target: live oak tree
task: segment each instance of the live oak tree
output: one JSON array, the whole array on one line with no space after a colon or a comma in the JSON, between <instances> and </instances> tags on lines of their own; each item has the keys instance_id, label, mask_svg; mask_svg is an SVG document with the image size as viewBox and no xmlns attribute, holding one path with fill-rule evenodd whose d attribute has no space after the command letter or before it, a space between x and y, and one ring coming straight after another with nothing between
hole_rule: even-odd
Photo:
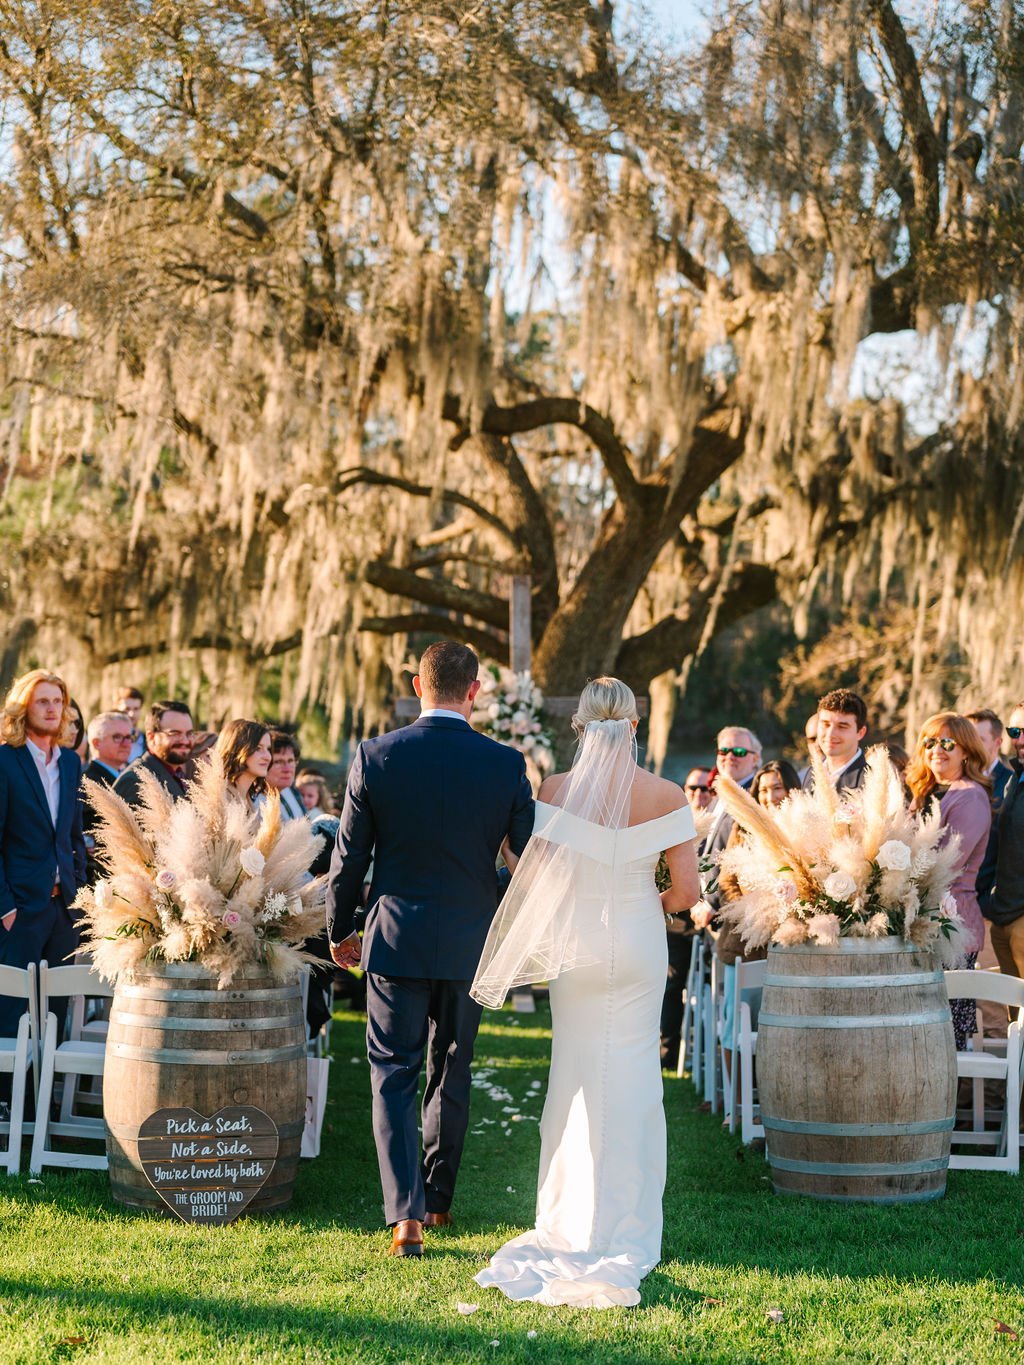
<instances>
[{"instance_id":1,"label":"live oak tree","mask_svg":"<svg viewBox=\"0 0 1024 1365\"><path fill-rule=\"evenodd\" d=\"M653 692L663 737L682 663L742 614L782 596L798 616L827 594L840 606L866 578L917 610L914 706L927 705L926 658L955 637L992 700L1010 686L1019 646L997 614L993 583L1019 593L1020 270L1022 99L1020 6L941 4L916 28L917 8L883 1L723 5L707 42L686 56L666 50L644 19L628 26L609 0L337 0L322 4L235 0L138 4L56 0L0 6L4 157L1 377L6 450L5 673L31 656L62 662L88 701L128 661L199 690L214 713L251 706L262 667L283 660L283 710L322 700L339 726L347 707L374 724L412 632L454 633L502 659L508 575L527 571L533 579L534 669L542 688L561 693L608 669ZM905 333L942 402L928 427L904 411L905 388L850 386L865 337Z\"/></svg>"}]
</instances>

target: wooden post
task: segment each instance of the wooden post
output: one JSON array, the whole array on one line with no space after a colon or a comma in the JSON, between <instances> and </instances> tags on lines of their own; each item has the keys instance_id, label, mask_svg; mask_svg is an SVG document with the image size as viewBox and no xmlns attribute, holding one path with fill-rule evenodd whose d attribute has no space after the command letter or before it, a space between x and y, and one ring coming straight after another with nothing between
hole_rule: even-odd
<instances>
[{"instance_id":1,"label":"wooden post","mask_svg":"<svg viewBox=\"0 0 1024 1365\"><path fill-rule=\"evenodd\" d=\"M514 673L530 672L531 668L532 653L531 620L531 597L532 581L530 575L516 575L512 577L509 610L509 633L510 667Z\"/></svg>"}]
</instances>

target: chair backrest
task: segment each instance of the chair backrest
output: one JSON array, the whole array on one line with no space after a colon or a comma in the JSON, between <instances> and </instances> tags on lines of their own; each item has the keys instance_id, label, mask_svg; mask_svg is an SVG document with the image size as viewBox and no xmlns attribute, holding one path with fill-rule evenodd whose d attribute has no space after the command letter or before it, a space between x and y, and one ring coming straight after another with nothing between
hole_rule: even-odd
<instances>
[{"instance_id":1,"label":"chair backrest","mask_svg":"<svg viewBox=\"0 0 1024 1365\"><path fill-rule=\"evenodd\" d=\"M768 965L767 960L745 961L739 958L736 962L736 991L760 988L764 986Z\"/></svg>"},{"instance_id":2,"label":"chair backrest","mask_svg":"<svg viewBox=\"0 0 1024 1365\"><path fill-rule=\"evenodd\" d=\"M30 974L30 970L26 968L19 968L6 965L0 965L0 996L31 1001L33 997Z\"/></svg>"},{"instance_id":3,"label":"chair backrest","mask_svg":"<svg viewBox=\"0 0 1024 1365\"><path fill-rule=\"evenodd\" d=\"M1024 1009L1024 980L993 971L971 969L946 971L944 975L947 992L950 999L977 999Z\"/></svg>"},{"instance_id":4,"label":"chair backrest","mask_svg":"<svg viewBox=\"0 0 1024 1365\"><path fill-rule=\"evenodd\" d=\"M73 965L50 967L44 960L39 967L39 991L40 1011L44 1020L48 1010L49 1000L53 997L64 997L83 996L112 998L113 987L101 979L90 965Z\"/></svg>"}]
</instances>

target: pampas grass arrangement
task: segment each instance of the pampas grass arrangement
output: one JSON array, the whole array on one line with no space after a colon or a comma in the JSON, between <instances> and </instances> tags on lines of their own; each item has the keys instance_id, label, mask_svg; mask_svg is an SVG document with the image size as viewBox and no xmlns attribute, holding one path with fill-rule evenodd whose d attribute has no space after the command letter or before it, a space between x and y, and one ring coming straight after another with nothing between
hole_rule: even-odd
<instances>
[{"instance_id":1,"label":"pampas grass arrangement","mask_svg":"<svg viewBox=\"0 0 1024 1365\"><path fill-rule=\"evenodd\" d=\"M716 789L726 809L748 834L748 839L724 851L719 868L738 885L741 895L722 911L749 948L807 942L832 946L843 936L874 938L897 936L914 947L934 950L946 966L961 958L962 923L949 890L960 856L959 839L941 828L939 811L920 818L907 809L902 785L883 745L868 750L866 779L861 789L837 794L819 757L815 760L815 790L794 792L771 815L727 777L719 776Z\"/></svg>"},{"instance_id":2,"label":"pampas grass arrangement","mask_svg":"<svg viewBox=\"0 0 1024 1365\"><path fill-rule=\"evenodd\" d=\"M324 879L311 879L307 871L322 843L306 820L281 822L277 792L270 792L260 810L254 810L225 780L218 762L205 764L183 800L174 803L152 775L142 774L142 805L135 811L110 789L87 781L88 796L100 818L95 831L99 857L108 875L80 892L74 905L83 912L86 926L82 944L92 955L97 972L107 980L128 979L147 961L197 962L218 974L218 986L226 988L240 971L260 963L281 979L292 975L309 957L300 946L323 928Z\"/></svg>"}]
</instances>

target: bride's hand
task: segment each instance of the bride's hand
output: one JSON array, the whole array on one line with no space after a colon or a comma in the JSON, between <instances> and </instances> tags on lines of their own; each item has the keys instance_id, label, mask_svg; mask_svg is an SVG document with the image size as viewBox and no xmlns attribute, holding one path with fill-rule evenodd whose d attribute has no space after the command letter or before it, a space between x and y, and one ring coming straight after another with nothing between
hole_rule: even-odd
<instances>
[{"instance_id":1,"label":"bride's hand","mask_svg":"<svg viewBox=\"0 0 1024 1365\"><path fill-rule=\"evenodd\" d=\"M714 910L703 901L699 901L690 909L690 916L694 925L698 930L702 930L708 927L714 917Z\"/></svg>"}]
</instances>

